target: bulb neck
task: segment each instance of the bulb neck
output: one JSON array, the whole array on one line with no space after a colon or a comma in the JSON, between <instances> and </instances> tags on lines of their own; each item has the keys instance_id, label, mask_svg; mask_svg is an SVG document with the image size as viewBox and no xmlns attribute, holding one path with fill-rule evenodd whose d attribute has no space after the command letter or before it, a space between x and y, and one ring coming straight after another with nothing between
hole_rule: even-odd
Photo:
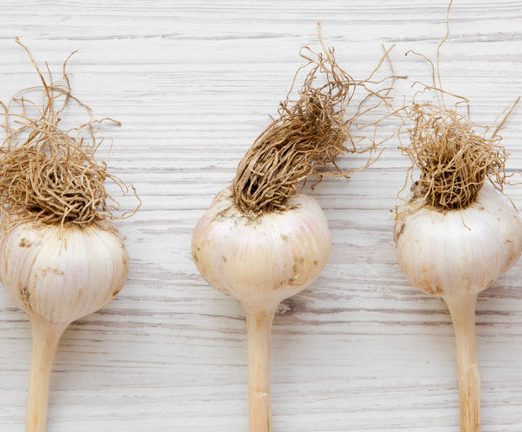
<instances>
[{"instance_id":1,"label":"bulb neck","mask_svg":"<svg viewBox=\"0 0 522 432\"><path fill-rule=\"evenodd\" d=\"M480 432L480 378L478 369L476 349L475 311L478 294L474 293L466 296L445 298L447 304L450 311L455 333L460 392L460 427L461 432Z\"/></svg>"},{"instance_id":2,"label":"bulb neck","mask_svg":"<svg viewBox=\"0 0 522 432\"><path fill-rule=\"evenodd\" d=\"M47 417L50 381L53 364L57 348L61 337L66 327L60 326L47 325L35 320L32 324L33 340L32 357L28 401L26 432L46 432L47 428Z\"/></svg>"},{"instance_id":3,"label":"bulb neck","mask_svg":"<svg viewBox=\"0 0 522 432\"><path fill-rule=\"evenodd\" d=\"M271 397L270 382L271 384L272 330L272 325L276 309L263 311L257 310L254 312L246 310L246 320L248 339L249 387L249 394L250 432L272 432Z\"/></svg>"}]
</instances>

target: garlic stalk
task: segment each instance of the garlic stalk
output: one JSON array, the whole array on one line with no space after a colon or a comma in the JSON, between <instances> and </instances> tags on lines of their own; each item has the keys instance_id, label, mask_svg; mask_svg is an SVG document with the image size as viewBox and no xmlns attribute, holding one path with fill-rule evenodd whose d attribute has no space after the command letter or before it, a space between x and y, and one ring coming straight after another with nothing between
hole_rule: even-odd
<instances>
[{"instance_id":1,"label":"garlic stalk","mask_svg":"<svg viewBox=\"0 0 522 432\"><path fill-rule=\"evenodd\" d=\"M101 122L109 120L95 121L90 116L90 109L71 94L70 80L66 73L67 59L63 67L62 85L50 77L48 82L27 48L16 40L29 56L40 78L42 86L23 90L7 104L2 104L4 120L0 128L4 129L5 135L0 154L0 280L10 295L31 320L33 336L33 351L30 378L26 432L45 432L47 428L47 416L50 379L53 362L60 338L71 323L102 308L123 288L128 272L128 259L123 240L111 220L128 215L114 215L117 208L105 188L105 180L111 180L125 191L126 186L108 172L106 164L95 160L95 153L100 143L94 136ZM59 127L64 108L72 102L89 113L89 120L78 128L65 130ZM40 97L42 92L45 102L43 108L31 100L35 93Z\"/></svg>"},{"instance_id":2,"label":"garlic stalk","mask_svg":"<svg viewBox=\"0 0 522 432\"><path fill-rule=\"evenodd\" d=\"M313 282L327 263L330 251L330 234L325 216L315 199L299 192L304 180L311 175L326 175L330 173L337 157L344 152L356 150L345 148L345 142L353 143L349 130L351 125L357 122L359 116L385 103L390 89L370 92L365 81L354 81L335 61L333 50L323 46L324 53L318 54L305 47L303 53L308 71L296 100L286 100L282 102L278 117L261 133L240 163L232 186L219 193L195 227L192 243L193 258L201 275L215 288L238 299L245 311L249 354L249 380L250 432L272 432L270 395L271 329L275 313L281 301L300 292ZM362 103L354 116L346 120L346 107L358 88L365 92ZM370 76L369 81L388 57L388 50L378 67ZM319 75L326 83L315 84ZM375 149L375 142L370 140L369 150ZM373 122L373 130L380 122Z\"/></svg>"}]
</instances>

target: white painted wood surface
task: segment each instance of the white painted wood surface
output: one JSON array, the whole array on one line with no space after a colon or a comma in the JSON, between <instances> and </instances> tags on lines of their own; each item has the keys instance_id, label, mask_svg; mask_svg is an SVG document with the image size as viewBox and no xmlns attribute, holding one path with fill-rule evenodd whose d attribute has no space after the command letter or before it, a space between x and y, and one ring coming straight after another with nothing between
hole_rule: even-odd
<instances>
[{"instance_id":1,"label":"white painted wood surface","mask_svg":"<svg viewBox=\"0 0 522 432\"><path fill-rule=\"evenodd\" d=\"M227 185L241 156L275 111L299 62L298 49L302 44L316 44L314 22L321 19L328 42L335 45L342 64L359 78L371 69L381 52L381 42L396 43L393 58L398 73L426 80L427 66L403 53L411 47L432 54L443 29L446 0L213 1L209 0L0 1L0 96L3 100L18 89L36 83L36 77L26 57L12 39L19 34L40 60L47 59L56 71L68 51L81 49L70 65L76 94L92 106L99 117L109 115L122 121L124 127L106 131L115 143L109 162L115 173L138 188L145 204L136 217L118 224L126 235L131 259L130 280L118 299L102 311L73 325L62 340L53 377L49 432L247 431L246 343L244 323L239 305L208 287L198 275L190 256L191 229L214 194ZM437 432L458 430L458 397L453 337L448 313L441 301L422 295L407 284L396 263L392 238L391 210L408 162L395 150L397 142L390 142L383 158L370 169L348 181L327 180L315 190L330 222L334 241L331 262L310 289L293 299L274 325L273 402L274 432L395 431ZM451 39L444 51L442 68L447 87L473 98L476 119L489 122L522 91L522 1L456 0ZM522 261L481 296L478 308L478 346L482 379L484 432L522 431ZM23 431L29 363L30 333L28 321L2 290L0 294L0 431ZM522 170L522 113L519 108L504 133L510 153L509 170ZM515 202L522 207L522 186L509 189ZM409 83L400 83L395 95L409 91Z\"/></svg>"}]
</instances>

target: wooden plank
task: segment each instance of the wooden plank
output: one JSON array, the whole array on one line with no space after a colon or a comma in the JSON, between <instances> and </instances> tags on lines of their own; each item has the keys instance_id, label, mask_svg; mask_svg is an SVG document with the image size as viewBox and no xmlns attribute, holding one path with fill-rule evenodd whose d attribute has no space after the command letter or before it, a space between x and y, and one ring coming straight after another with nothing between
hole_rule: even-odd
<instances>
[{"instance_id":1,"label":"wooden plank","mask_svg":"<svg viewBox=\"0 0 522 432\"><path fill-rule=\"evenodd\" d=\"M63 339L56 362L51 400L49 431L184 432L247 430L245 328L239 305L208 287L195 270L190 254L191 229L215 193L228 185L237 162L277 108L299 63L298 50L303 43L317 47L314 22L321 19L326 39L336 46L339 61L358 78L369 72L381 54L381 43L396 44L392 55L397 73L411 77L397 86L396 95L411 94L411 81L430 78L426 64L404 53L410 48L432 54L442 33L447 1L436 0L214 1L209 0L1 1L0 8L0 98L5 99L18 89L38 82L26 57L13 40L18 34L40 60L46 59L56 71L67 53L80 48L69 67L77 95L91 105L99 118L108 115L123 121L123 127L106 130L114 145L108 159L114 172L137 187L145 205L135 217L118 224L126 236L131 260L130 280L119 298L102 311L73 325ZM317 283L289 303L285 313L276 317L274 331L273 404L275 432L399 431L437 432L458 429L458 399L455 359L449 315L442 303L411 289L397 267L392 236L392 209L408 165L391 140L381 159L370 169L346 181L328 179L314 191L329 218L334 241L332 259ZM451 39L444 49L442 68L446 87L472 98L477 121L491 121L522 92L522 5L521 1L456 0ZM520 284L522 268L519 264L482 295L478 307L478 347L483 383L483 432L519 432L522 421L522 299ZM23 429L31 331L25 317L0 290L0 422L2 432L15 432ZM503 134L511 155L509 170L522 170L522 110L516 112ZM516 204L522 205L521 186L508 188ZM344 161L347 167L363 163L360 157ZM80 119L73 111L67 121Z\"/></svg>"}]
</instances>

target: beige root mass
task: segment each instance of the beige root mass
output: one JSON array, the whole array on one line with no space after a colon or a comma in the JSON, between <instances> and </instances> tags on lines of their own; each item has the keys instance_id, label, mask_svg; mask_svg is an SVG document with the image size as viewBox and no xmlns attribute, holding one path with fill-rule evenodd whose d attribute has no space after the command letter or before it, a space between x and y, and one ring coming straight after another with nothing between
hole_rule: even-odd
<instances>
[{"instance_id":1,"label":"beige root mass","mask_svg":"<svg viewBox=\"0 0 522 432\"><path fill-rule=\"evenodd\" d=\"M0 153L0 211L4 214L0 223L4 226L31 221L48 224L73 225L86 225L105 219L128 216L124 214L115 217L117 206L105 189L105 182L110 179L126 192L127 188L120 180L108 172L106 163L95 160L95 153L101 141L94 136L99 125L104 121L120 124L110 119L95 121L90 118L90 109L72 95L70 83L66 70L68 57L63 66L63 84L56 84L47 66L48 76L44 76L28 49L18 40L17 41L29 56L40 78L42 86L21 91L6 104L0 103L3 108L5 138ZM90 120L76 128L65 130L60 127L63 110L72 102L88 112ZM31 95L43 93L44 102L39 104L31 100Z\"/></svg>"},{"instance_id":2,"label":"beige root mass","mask_svg":"<svg viewBox=\"0 0 522 432\"><path fill-rule=\"evenodd\" d=\"M505 164L508 156L501 137L498 133L520 101L519 97L496 126L480 126L473 123L470 114L470 102L467 98L447 91L442 84L440 68L441 49L448 39L450 32L450 16L453 0L450 0L447 11L446 30L437 47L435 62L423 54L410 50L407 54L412 53L427 62L431 69L432 85L414 82L423 88L415 94L411 103L397 110L398 115L414 125L409 130L409 145L399 147L411 159L413 167L420 171L420 177L412 184L413 200L419 206L427 205L440 210L464 209L474 202L485 181L490 181L495 188L502 191L506 180ZM419 95L430 95L434 99L420 103L416 100ZM450 106L446 104L445 98L450 98L456 102ZM408 177L413 173L411 168Z\"/></svg>"},{"instance_id":3,"label":"beige root mass","mask_svg":"<svg viewBox=\"0 0 522 432\"><path fill-rule=\"evenodd\" d=\"M420 104L415 103L405 111L415 125L409 130L410 144L402 148L403 152L408 155L420 172L420 177L412 186L414 199L421 199L424 204L443 210L467 208L474 201L484 182L489 179L500 190L506 179L505 166L507 155L505 148L500 142L500 137L487 137L474 132L472 123L467 115L458 113L456 109L428 103Z\"/></svg>"},{"instance_id":4,"label":"beige root mass","mask_svg":"<svg viewBox=\"0 0 522 432\"><path fill-rule=\"evenodd\" d=\"M338 168L334 161L343 153L360 151L355 147L360 137L351 136L351 126L363 115L386 103L395 78L393 75L380 81L372 81L372 77L386 60L389 64L388 51L367 80L356 81L337 64L333 48L326 48L323 44L323 52L317 53L306 47L301 54L306 62L297 72L308 69L296 100L289 100L293 85L286 100L282 102L278 111L278 115L258 137L240 162L232 187L234 204L247 216L256 217L262 214L288 209L288 199L299 191L307 177L314 174L319 176L348 173ZM356 109L355 114L346 119L347 108L357 88L364 88L366 96ZM391 86L373 92L367 85L382 82L391 79ZM369 139L370 143L363 151L373 151L377 146L373 136ZM370 125L376 127L378 121ZM373 162L370 156L368 164ZM299 77L297 73L294 82Z\"/></svg>"}]
</instances>

